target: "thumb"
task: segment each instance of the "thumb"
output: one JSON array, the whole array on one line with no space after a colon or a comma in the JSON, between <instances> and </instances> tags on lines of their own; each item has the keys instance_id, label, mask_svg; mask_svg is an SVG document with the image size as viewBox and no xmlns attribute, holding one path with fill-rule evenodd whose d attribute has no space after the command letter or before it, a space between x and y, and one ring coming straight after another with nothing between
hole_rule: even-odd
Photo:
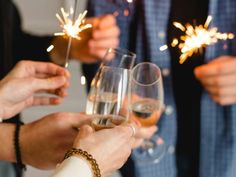
<instances>
[{"instance_id":1,"label":"thumb","mask_svg":"<svg viewBox=\"0 0 236 177\"><path fill-rule=\"evenodd\" d=\"M92 127L91 127L87 125L81 127L77 136L74 142L73 148L74 147L76 148L80 146L80 140L86 137L87 136L88 136L93 133L93 131Z\"/></svg>"},{"instance_id":2,"label":"thumb","mask_svg":"<svg viewBox=\"0 0 236 177\"><path fill-rule=\"evenodd\" d=\"M63 76L55 76L57 77L53 77L45 79L35 79L35 81L33 87L34 92L36 92L42 90L50 90L57 89L61 87L66 84L66 78Z\"/></svg>"},{"instance_id":3,"label":"thumb","mask_svg":"<svg viewBox=\"0 0 236 177\"><path fill-rule=\"evenodd\" d=\"M87 125L86 125L81 128L80 129L78 136L79 140L81 138L84 138L89 135L93 133L93 131L92 127L91 127Z\"/></svg>"}]
</instances>

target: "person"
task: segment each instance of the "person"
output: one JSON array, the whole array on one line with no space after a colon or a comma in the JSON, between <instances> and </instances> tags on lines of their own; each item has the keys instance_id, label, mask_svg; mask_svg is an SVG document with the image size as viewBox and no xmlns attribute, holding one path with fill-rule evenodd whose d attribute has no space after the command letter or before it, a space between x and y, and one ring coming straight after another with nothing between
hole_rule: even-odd
<instances>
[{"instance_id":1,"label":"person","mask_svg":"<svg viewBox=\"0 0 236 177\"><path fill-rule=\"evenodd\" d=\"M138 150L134 151L131 159L122 170L123 177L129 176L142 177L158 177L156 176L168 177L234 177L236 172L234 166L236 159L236 140L235 132L236 106L236 65L235 54L236 40L217 41L219 42L212 46L207 46L202 53L195 54L181 65L179 61L180 52L177 46L164 51L158 49L165 44L171 46L172 38L178 38L185 33L174 27L173 22L177 21L184 25L188 23L195 25L204 24L208 15L212 15L213 19L211 23L211 27L217 27L219 31L236 33L236 29L234 17L236 9L236 5L235 1L231 0L222 1L218 0L212 1L200 0L154 0L146 1L138 0L128 4L125 1L89 0L88 7L91 16L111 14L118 10L117 22L120 29L120 46L129 49L137 54L137 62L146 61L150 61L160 66L162 70L165 92L165 100L166 108L164 113L158 124L159 129L158 133L164 140L167 147L165 157L157 164L148 165L139 160L140 154ZM125 9L129 10L128 16L122 15Z\"/></svg>"},{"instance_id":2,"label":"person","mask_svg":"<svg viewBox=\"0 0 236 177\"><path fill-rule=\"evenodd\" d=\"M39 61L50 61L50 56L52 61L58 62L58 64L64 64L64 57L61 57L57 54L65 50L61 50L60 46L65 44L67 42L59 38L54 38L49 36L39 37L28 34L22 31L21 26L21 19L18 11L16 7L12 1L6 0L0 0L0 59L0 79L2 79L13 67L17 62L23 59L33 59ZM90 35L86 39L87 46L85 45L83 54L87 56L92 56L91 59L102 60L101 56L104 50L104 54L107 48L100 45L103 44L104 39L108 45L114 46L117 42L114 42L119 32L118 28L116 27L114 18L111 16L102 16L104 17L90 19L90 23L94 23L94 26L88 34ZM7 177L14 176L16 172L20 177L21 171L15 163L14 165L15 173L11 165L11 164L1 161L0 164L0 173ZM72 51L74 54L70 57L78 57L79 52L76 52L76 49L82 49L77 42L73 40ZM15 123L22 123L19 115L17 115L10 119L5 120L4 122ZM46 48L53 42L56 46L54 51L50 53L46 53ZM61 114L54 114L52 119L48 119L48 122L53 121L59 122L59 117L65 116ZM65 128L70 129L68 128L74 129L70 124L74 121L65 123ZM41 142L46 144L52 140L46 138L45 141ZM34 148L35 152L30 152L33 153L38 154L38 148ZM105 23L106 28L102 28L100 23ZM110 29L110 33L106 33L106 29ZM75 131L72 130L68 130L68 134ZM32 158L36 158L36 161L38 156L33 155ZM90 46L92 46L92 50L90 50ZM99 55L97 55L97 51L99 51ZM45 149L45 153L48 150L48 149ZM34 125L41 125L40 123ZM64 118L63 121L67 121ZM59 127L58 130L61 128L63 127ZM72 138L67 141L74 139ZM114 33L112 32L114 29ZM57 133L56 131L53 133Z\"/></svg>"},{"instance_id":3,"label":"person","mask_svg":"<svg viewBox=\"0 0 236 177\"><path fill-rule=\"evenodd\" d=\"M22 156L22 162L41 168L47 168L54 167L57 162L62 159L60 151L62 152L70 148L70 140L77 131L68 133L66 127L73 123L73 129L81 128L74 142L73 147L78 149L91 155L95 161L100 174L104 176L109 174L122 166L130 154L135 142L134 135L135 137L136 128L130 125L122 126L118 126L112 129L100 131L94 133L92 128L89 125L92 116L87 116L83 114L61 113L61 117L57 114L52 114L32 123L23 125L21 129L19 143ZM0 81L0 114L3 119L8 119L29 106L40 105L56 104L61 101L58 96L54 98L47 96L38 97L34 95L38 92L50 93L64 97L66 92L65 89L68 84L68 78L69 74L67 70L54 64L43 62L20 61L4 79ZM93 176L93 169L88 164L90 161L84 159L83 154L73 154L73 156L64 161L61 165L60 169L57 170L53 176L66 176L70 173L78 171L76 175L87 174L87 177ZM5 145L0 147L0 160L16 162L18 156L15 154L16 144L13 145L13 132L14 127L12 124L0 123L0 142ZM56 139L57 144L44 144L45 139ZM48 123L54 125L49 126L54 130L44 134L45 128ZM63 119L65 117L69 120L65 122L61 120L62 125L58 125L57 119ZM36 137L41 140L42 144L37 139L37 144L31 144ZM43 147L49 151L45 152L39 150ZM34 154L35 150L31 148L38 148L38 154ZM56 131L61 136L56 136L52 131ZM50 123L49 119L54 119L54 123ZM20 87L17 91L13 88ZM5 137L7 136L12 137L11 139ZM61 129L61 133L56 130ZM50 151L49 147L53 145ZM58 139L65 139L63 141ZM72 118L74 116L74 122ZM33 159L31 156L35 156ZM31 160L38 159L35 161Z\"/></svg>"}]
</instances>

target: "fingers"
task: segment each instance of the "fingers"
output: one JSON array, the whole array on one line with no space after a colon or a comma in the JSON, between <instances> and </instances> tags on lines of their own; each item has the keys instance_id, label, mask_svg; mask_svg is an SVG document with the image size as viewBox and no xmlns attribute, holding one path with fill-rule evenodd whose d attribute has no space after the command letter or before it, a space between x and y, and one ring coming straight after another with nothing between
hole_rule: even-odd
<instances>
[{"instance_id":1,"label":"fingers","mask_svg":"<svg viewBox=\"0 0 236 177\"><path fill-rule=\"evenodd\" d=\"M39 75L43 75L47 74L48 75L55 76L59 75L69 77L70 75L68 71L61 67L55 64L48 62L43 62L25 61L23 60L18 63L16 67L21 76L27 76L27 77L31 76L31 77Z\"/></svg>"},{"instance_id":2,"label":"fingers","mask_svg":"<svg viewBox=\"0 0 236 177\"><path fill-rule=\"evenodd\" d=\"M95 49L95 50L98 49L106 49L107 51L108 46L111 48L115 48L119 45L119 41L118 38L114 37L115 38L106 38L98 40L96 38L94 41L94 39L89 42L89 44L90 50Z\"/></svg>"},{"instance_id":3,"label":"fingers","mask_svg":"<svg viewBox=\"0 0 236 177\"><path fill-rule=\"evenodd\" d=\"M236 72L235 74L227 75L223 75L213 76L209 77L201 78L201 80L200 80L203 85L207 87L208 86L214 87L231 86L236 86L236 82L233 81L236 81Z\"/></svg>"},{"instance_id":4,"label":"fingers","mask_svg":"<svg viewBox=\"0 0 236 177\"><path fill-rule=\"evenodd\" d=\"M86 137L87 136L88 136L93 133L93 131L92 127L88 126L89 125L86 125L82 126L79 133L78 134L78 138L81 139Z\"/></svg>"},{"instance_id":5,"label":"fingers","mask_svg":"<svg viewBox=\"0 0 236 177\"><path fill-rule=\"evenodd\" d=\"M52 90L57 89L61 87L62 87L67 84L67 79L63 76L55 76L57 77L53 77L46 79L31 79L31 83L33 88L32 88L34 92L36 92L42 90Z\"/></svg>"},{"instance_id":6,"label":"fingers","mask_svg":"<svg viewBox=\"0 0 236 177\"><path fill-rule=\"evenodd\" d=\"M107 27L103 29L94 29L93 34L93 38L97 40L101 39L106 38L118 37L120 35L120 31L118 27L118 26L115 25L117 24L112 24L112 25Z\"/></svg>"},{"instance_id":7,"label":"fingers","mask_svg":"<svg viewBox=\"0 0 236 177\"><path fill-rule=\"evenodd\" d=\"M213 61L209 63L196 68L194 72L196 77L202 84L209 94L212 99L217 103L224 106L224 105L228 105L236 103L236 59L235 57L227 56L223 56L213 60Z\"/></svg>"},{"instance_id":8,"label":"fingers","mask_svg":"<svg viewBox=\"0 0 236 177\"><path fill-rule=\"evenodd\" d=\"M236 59L232 57L227 56L216 58L214 62L211 62L207 64L197 67L194 72L197 78L201 78L213 76L218 75L224 75L234 73L236 72L235 67L236 69Z\"/></svg>"},{"instance_id":9,"label":"fingers","mask_svg":"<svg viewBox=\"0 0 236 177\"><path fill-rule=\"evenodd\" d=\"M101 16L98 18L94 18L92 19L93 27L96 29L105 29L110 26L116 25L116 20L114 16L112 15L103 15L105 16Z\"/></svg>"},{"instance_id":10,"label":"fingers","mask_svg":"<svg viewBox=\"0 0 236 177\"><path fill-rule=\"evenodd\" d=\"M67 120L72 127L76 129L77 129L83 126L84 125L90 125L91 121L93 117L94 116L89 116L82 113L61 113L60 117L67 117Z\"/></svg>"},{"instance_id":11,"label":"fingers","mask_svg":"<svg viewBox=\"0 0 236 177\"><path fill-rule=\"evenodd\" d=\"M78 148L80 145L80 141L84 138L92 134L93 132L93 130L90 126L86 125L84 126L82 126L74 142L74 143L73 147Z\"/></svg>"},{"instance_id":12,"label":"fingers","mask_svg":"<svg viewBox=\"0 0 236 177\"><path fill-rule=\"evenodd\" d=\"M236 95L226 96L222 97L217 95L210 95L210 96L214 101L222 106L225 106L235 104L236 100Z\"/></svg>"},{"instance_id":13,"label":"fingers","mask_svg":"<svg viewBox=\"0 0 236 177\"><path fill-rule=\"evenodd\" d=\"M145 128L147 127L139 128L139 129L135 137L138 138L143 138L147 139L151 138L156 131L157 131L157 127L155 126L151 126L153 127L149 127Z\"/></svg>"},{"instance_id":14,"label":"fingers","mask_svg":"<svg viewBox=\"0 0 236 177\"><path fill-rule=\"evenodd\" d=\"M33 100L32 106L43 105L57 105L61 103L63 99L62 98L50 97L34 97Z\"/></svg>"},{"instance_id":15,"label":"fingers","mask_svg":"<svg viewBox=\"0 0 236 177\"><path fill-rule=\"evenodd\" d=\"M48 74L56 76L58 75L63 76L70 77L70 75L69 71L68 71L64 68L52 63L40 62L34 62L33 65L35 69L35 73L38 74L42 74L40 73L47 74Z\"/></svg>"}]
</instances>

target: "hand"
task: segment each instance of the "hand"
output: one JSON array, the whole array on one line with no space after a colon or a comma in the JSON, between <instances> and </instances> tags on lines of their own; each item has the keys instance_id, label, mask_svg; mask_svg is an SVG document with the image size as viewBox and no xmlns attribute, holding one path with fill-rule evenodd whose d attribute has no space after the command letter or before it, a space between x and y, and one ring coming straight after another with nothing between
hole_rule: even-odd
<instances>
[{"instance_id":1,"label":"hand","mask_svg":"<svg viewBox=\"0 0 236 177\"><path fill-rule=\"evenodd\" d=\"M77 40L73 39L72 41L71 56L70 58L77 59L82 62L87 63L94 63L102 60L108 48L116 48L119 44L119 37L120 31L118 26L117 26L115 17L112 15L107 15L103 16L97 17L87 19L85 23L92 24L93 27L82 32L81 33L81 40ZM62 38L55 38L53 42L55 47L51 53L51 57L53 61L60 64L64 64L64 56L66 55L66 51L65 51L68 41Z\"/></svg>"},{"instance_id":2,"label":"hand","mask_svg":"<svg viewBox=\"0 0 236 177\"><path fill-rule=\"evenodd\" d=\"M66 151L72 148L73 142L78 132L78 127L79 127L91 121L91 117L87 116L83 114L67 113L57 113L46 116L39 120L29 124L23 125L20 134L20 143L23 163L27 164L40 169L50 169L55 168L56 165L62 161Z\"/></svg>"},{"instance_id":3,"label":"hand","mask_svg":"<svg viewBox=\"0 0 236 177\"><path fill-rule=\"evenodd\" d=\"M143 145L145 139L150 139L155 133L155 131L156 133L158 129L157 126L153 125L155 126L146 127L142 127L139 125L140 126L136 126L136 130L137 132L135 136L135 140L133 144L133 148L137 148Z\"/></svg>"},{"instance_id":4,"label":"hand","mask_svg":"<svg viewBox=\"0 0 236 177\"><path fill-rule=\"evenodd\" d=\"M79 148L86 151L93 156L96 160L99 166L101 172L101 176L106 176L110 174L114 171L122 167L127 160L131 152L131 149L133 142L132 134L133 136L133 131L130 127L120 126L110 129L106 129L98 131L94 133L92 128L89 126L85 126L81 128L79 133L75 141L74 146L75 148Z\"/></svg>"},{"instance_id":5,"label":"hand","mask_svg":"<svg viewBox=\"0 0 236 177\"><path fill-rule=\"evenodd\" d=\"M223 56L218 58L207 64L197 67L194 72L196 77L202 84L205 89L206 89L213 100L223 106L228 105L235 104L236 102L236 57L228 56Z\"/></svg>"},{"instance_id":6,"label":"hand","mask_svg":"<svg viewBox=\"0 0 236 177\"><path fill-rule=\"evenodd\" d=\"M33 94L39 92L50 93L57 96L63 97L67 95L65 90L68 85L68 79L69 73L64 69L56 65L49 63L43 62L21 61L14 68L4 79L0 81L0 106L2 110L1 117L6 119L11 117L15 115L24 109L30 106L37 105L42 105L59 104L63 99L58 97L56 98L46 96L38 97Z\"/></svg>"}]
</instances>

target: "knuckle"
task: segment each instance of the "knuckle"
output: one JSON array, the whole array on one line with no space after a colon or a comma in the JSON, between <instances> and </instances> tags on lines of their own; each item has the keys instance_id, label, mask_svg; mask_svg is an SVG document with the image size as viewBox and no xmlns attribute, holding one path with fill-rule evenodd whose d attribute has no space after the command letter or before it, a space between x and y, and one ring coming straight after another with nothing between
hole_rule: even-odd
<instances>
[{"instance_id":1,"label":"knuckle","mask_svg":"<svg viewBox=\"0 0 236 177\"><path fill-rule=\"evenodd\" d=\"M54 116L53 116L55 119L55 123L59 126L63 126L65 122L64 121L65 116L66 118L66 113L64 112L57 112L59 113L54 113Z\"/></svg>"},{"instance_id":2,"label":"knuckle","mask_svg":"<svg viewBox=\"0 0 236 177\"><path fill-rule=\"evenodd\" d=\"M29 65L30 62L26 60L22 60L17 63L17 67L22 67L28 65Z\"/></svg>"},{"instance_id":3,"label":"knuckle","mask_svg":"<svg viewBox=\"0 0 236 177\"><path fill-rule=\"evenodd\" d=\"M217 65L217 68L216 69L218 74L224 73L223 72L225 68L224 65Z\"/></svg>"},{"instance_id":4,"label":"knuckle","mask_svg":"<svg viewBox=\"0 0 236 177\"><path fill-rule=\"evenodd\" d=\"M225 93L224 89L218 89L218 95L221 100L224 99Z\"/></svg>"},{"instance_id":5,"label":"knuckle","mask_svg":"<svg viewBox=\"0 0 236 177\"><path fill-rule=\"evenodd\" d=\"M221 81L220 77L218 77L214 80L216 81L214 82L216 86L221 86L222 84L222 79Z\"/></svg>"}]
</instances>

